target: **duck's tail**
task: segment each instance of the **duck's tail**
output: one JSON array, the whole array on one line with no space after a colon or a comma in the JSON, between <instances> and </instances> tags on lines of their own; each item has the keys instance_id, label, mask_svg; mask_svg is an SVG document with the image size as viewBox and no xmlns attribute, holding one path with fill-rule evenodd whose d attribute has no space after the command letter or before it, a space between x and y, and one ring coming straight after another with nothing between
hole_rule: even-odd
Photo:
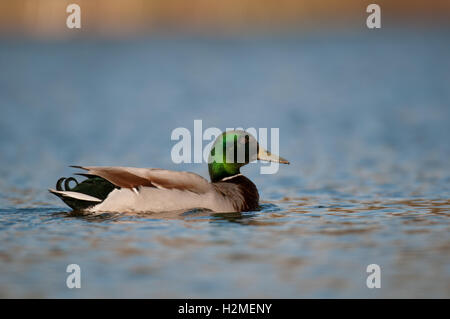
<instances>
[{"instance_id":1,"label":"duck's tail","mask_svg":"<svg viewBox=\"0 0 450 319\"><path fill-rule=\"evenodd\" d=\"M114 188L112 184L100 177L90 177L82 182L80 183L73 177L66 178L62 177L56 182L56 189L49 189L49 192L57 196L70 207L75 210L84 210L97 204L103 201ZM72 189L69 184L73 181L77 184ZM64 190L62 186L64 182Z\"/></svg>"}]
</instances>

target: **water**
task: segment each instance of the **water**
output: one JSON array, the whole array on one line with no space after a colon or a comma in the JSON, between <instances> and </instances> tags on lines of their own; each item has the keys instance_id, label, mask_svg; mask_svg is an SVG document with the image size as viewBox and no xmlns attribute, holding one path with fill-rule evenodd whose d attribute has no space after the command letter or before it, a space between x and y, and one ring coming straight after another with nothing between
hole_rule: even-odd
<instances>
[{"instance_id":1,"label":"water","mask_svg":"<svg viewBox=\"0 0 450 319\"><path fill-rule=\"evenodd\" d=\"M206 38L156 37L119 41L81 40L49 42L0 40L0 297L333 297L450 297L450 89L449 31L388 31L371 33L302 34L279 37ZM280 154L291 161L274 175L259 175L259 165L250 165L242 171L257 184L262 200L262 211L217 215L195 210L181 214L104 214L97 216L75 215L47 191L60 176L68 176L74 171L66 165L120 165L188 170L207 176L206 164L172 164L170 132L178 126L192 130L194 119L203 119L203 127L280 127ZM66 266L73 263L81 265L82 289L66 288ZM382 273L381 289L366 288L366 266L373 263L380 265Z\"/></svg>"}]
</instances>

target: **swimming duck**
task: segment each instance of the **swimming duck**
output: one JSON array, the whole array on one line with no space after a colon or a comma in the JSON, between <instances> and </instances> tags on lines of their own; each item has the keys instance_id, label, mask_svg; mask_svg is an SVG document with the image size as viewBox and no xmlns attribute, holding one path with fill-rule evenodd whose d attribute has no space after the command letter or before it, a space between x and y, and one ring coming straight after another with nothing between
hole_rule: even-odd
<instances>
[{"instance_id":1,"label":"swimming duck","mask_svg":"<svg viewBox=\"0 0 450 319\"><path fill-rule=\"evenodd\" d=\"M287 160L271 153L260 146L252 135L244 131L237 130L222 133L216 140L209 155L208 166L211 183L204 178L194 173L151 168L82 166L70 166L87 171L79 174L88 178L80 183L73 177L59 179L56 184L56 189L49 189L49 191L59 197L70 207L75 210L91 212L152 212L185 211L198 208L210 210L216 212L236 212L257 210L259 206L259 196L258 191L254 183L239 172L241 167L255 160L270 161L289 164ZM75 182L77 186L70 187L71 182Z\"/></svg>"}]
</instances>

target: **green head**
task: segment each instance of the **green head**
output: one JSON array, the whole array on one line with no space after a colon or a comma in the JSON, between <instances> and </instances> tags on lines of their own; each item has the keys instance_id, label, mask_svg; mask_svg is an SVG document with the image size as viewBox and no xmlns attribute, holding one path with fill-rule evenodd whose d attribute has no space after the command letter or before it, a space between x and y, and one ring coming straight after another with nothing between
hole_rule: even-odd
<instances>
[{"instance_id":1,"label":"green head","mask_svg":"<svg viewBox=\"0 0 450 319\"><path fill-rule=\"evenodd\" d=\"M210 177L212 182L217 182L224 178L235 175L240 173L240 168L245 165L255 160L259 160L270 161L288 164L290 163L288 161L276 155L272 154L260 146L254 137L250 133L240 130L223 132L216 140L210 153L208 166Z\"/></svg>"}]
</instances>

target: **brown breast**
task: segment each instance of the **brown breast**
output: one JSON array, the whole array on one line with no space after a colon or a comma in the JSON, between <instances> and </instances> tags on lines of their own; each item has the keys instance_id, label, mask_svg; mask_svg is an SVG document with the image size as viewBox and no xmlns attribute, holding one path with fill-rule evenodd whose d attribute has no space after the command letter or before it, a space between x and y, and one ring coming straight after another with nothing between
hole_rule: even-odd
<instances>
[{"instance_id":1,"label":"brown breast","mask_svg":"<svg viewBox=\"0 0 450 319\"><path fill-rule=\"evenodd\" d=\"M257 189L254 183L246 177L241 175L237 175L237 176L220 181L212 184L215 188L217 192L221 194L227 200L231 202L236 211L253 211L259 209L259 194Z\"/></svg>"}]
</instances>

